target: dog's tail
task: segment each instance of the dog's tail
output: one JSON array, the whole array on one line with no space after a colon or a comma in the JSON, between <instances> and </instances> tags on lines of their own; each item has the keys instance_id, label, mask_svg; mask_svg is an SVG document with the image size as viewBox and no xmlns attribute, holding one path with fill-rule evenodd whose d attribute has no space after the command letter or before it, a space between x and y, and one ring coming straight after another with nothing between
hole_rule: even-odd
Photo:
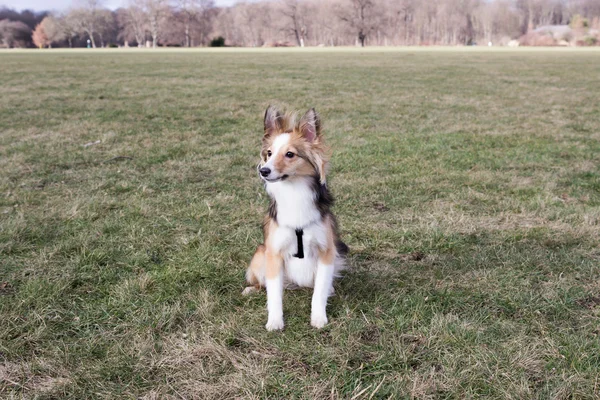
<instances>
[{"instance_id":1,"label":"dog's tail","mask_svg":"<svg viewBox=\"0 0 600 400\"><path fill-rule=\"evenodd\" d=\"M346 257L349 251L348 247L345 243L338 239L335 244L336 244L337 255L336 255L334 263L334 277L340 277L342 272L348 268L347 262L346 261Z\"/></svg>"},{"instance_id":2,"label":"dog's tail","mask_svg":"<svg viewBox=\"0 0 600 400\"><path fill-rule=\"evenodd\" d=\"M342 241L338 239L335 244L336 245L336 249L338 254L345 257L348 253L349 251L349 247Z\"/></svg>"}]
</instances>

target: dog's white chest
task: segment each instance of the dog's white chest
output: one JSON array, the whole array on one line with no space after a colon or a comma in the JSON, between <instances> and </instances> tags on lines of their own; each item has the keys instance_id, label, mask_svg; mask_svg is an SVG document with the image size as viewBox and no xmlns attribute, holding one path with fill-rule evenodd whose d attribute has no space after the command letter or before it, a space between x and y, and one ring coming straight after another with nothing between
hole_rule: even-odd
<instances>
[{"instance_id":1,"label":"dog's white chest","mask_svg":"<svg viewBox=\"0 0 600 400\"><path fill-rule=\"evenodd\" d=\"M320 215L319 211L315 206L315 193L311 190L310 180L302 179L292 182L287 181L272 183L267 185L267 192L275 199L277 206L277 221L278 225L293 228L303 228L311 223L320 219Z\"/></svg>"},{"instance_id":2,"label":"dog's white chest","mask_svg":"<svg viewBox=\"0 0 600 400\"><path fill-rule=\"evenodd\" d=\"M289 282L302 287L314 287L314 278L317 266L318 250L319 247L314 235L314 230L306 229L302 235L302 248L303 258L296 257L300 250L296 232L294 232L295 240L289 247L285 254L284 265L286 278Z\"/></svg>"},{"instance_id":3,"label":"dog's white chest","mask_svg":"<svg viewBox=\"0 0 600 400\"><path fill-rule=\"evenodd\" d=\"M271 248L284 256L285 275L288 282L305 287L313 287L319 251L327 247L327 234L319 211L315 205L315 194L311 188L310 179L291 182L283 181L267 185L267 191L275 199L277 206L277 215L276 220L278 227L269 237ZM302 239L304 258L293 257L298 253L298 241L295 229L303 229Z\"/></svg>"},{"instance_id":4,"label":"dog's white chest","mask_svg":"<svg viewBox=\"0 0 600 400\"><path fill-rule=\"evenodd\" d=\"M284 258L284 266L286 278L288 282L304 287L313 287L318 258L319 250L325 247L327 242L326 231L321 221L319 220L303 230L302 241L304 258L298 258L293 256L298 253L298 242L295 230L291 228L279 226L271 236L273 249L280 251Z\"/></svg>"}]
</instances>

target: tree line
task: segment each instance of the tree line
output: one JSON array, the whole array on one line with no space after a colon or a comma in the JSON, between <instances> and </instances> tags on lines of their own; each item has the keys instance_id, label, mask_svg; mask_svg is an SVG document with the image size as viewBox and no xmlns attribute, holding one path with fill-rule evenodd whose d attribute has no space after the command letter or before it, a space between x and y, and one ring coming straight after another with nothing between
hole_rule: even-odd
<instances>
[{"instance_id":1,"label":"tree line","mask_svg":"<svg viewBox=\"0 0 600 400\"><path fill-rule=\"evenodd\" d=\"M22 11L0 9L0 44L5 47L76 47L137 46L141 47L178 46L186 47L220 45L258 47L263 46L319 46L376 45L380 46L403 45L470 45L480 43L506 44L519 38L523 44L545 43L597 44L600 37L600 0L333 0L329 1L309 0L267 0L238 3L229 7L216 7L213 0L129 0L126 6L115 10L106 9L100 0L79 0L76 6L61 13Z\"/></svg>"}]
</instances>

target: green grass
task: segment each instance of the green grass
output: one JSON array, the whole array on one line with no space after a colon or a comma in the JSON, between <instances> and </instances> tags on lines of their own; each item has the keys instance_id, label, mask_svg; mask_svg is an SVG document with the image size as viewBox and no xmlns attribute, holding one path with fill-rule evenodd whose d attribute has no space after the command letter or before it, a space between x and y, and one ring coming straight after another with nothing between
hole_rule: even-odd
<instances>
[{"instance_id":1,"label":"green grass","mask_svg":"<svg viewBox=\"0 0 600 400\"><path fill-rule=\"evenodd\" d=\"M122 52L0 52L0 398L197 398L433 398L590 399L600 397L600 89L600 51L458 51L420 50L372 51ZM310 290L285 293L286 330L280 333L266 333L265 294L242 297L245 269L261 236L260 223L269 201L256 175L264 108L272 102L304 111L313 105L320 112L333 154L330 182L343 237L351 248L349 272L338 283L328 309L330 324L321 331L309 327Z\"/></svg>"}]
</instances>

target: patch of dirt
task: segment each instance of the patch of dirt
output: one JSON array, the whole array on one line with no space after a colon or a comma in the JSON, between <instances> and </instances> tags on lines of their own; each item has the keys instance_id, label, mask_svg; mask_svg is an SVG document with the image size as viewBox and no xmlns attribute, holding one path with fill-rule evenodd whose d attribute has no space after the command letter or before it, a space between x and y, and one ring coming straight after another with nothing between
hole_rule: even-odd
<instances>
[{"instance_id":1,"label":"patch of dirt","mask_svg":"<svg viewBox=\"0 0 600 400\"><path fill-rule=\"evenodd\" d=\"M371 325L364 330L360 333L360 340L366 343L373 343L377 342L380 336L380 330L376 327L377 326Z\"/></svg>"},{"instance_id":2,"label":"patch of dirt","mask_svg":"<svg viewBox=\"0 0 600 400\"><path fill-rule=\"evenodd\" d=\"M584 308L591 309L596 308L594 307L600 306L600 296L591 296L584 298L577 301L577 304Z\"/></svg>"},{"instance_id":3,"label":"patch of dirt","mask_svg":"<svg viewBox=\"0 0 600 400\"><path fill-rule=\"evenodd\" d=\"M387 207L384 203L378 202L373 202L372 206L373 206L374 209L380 212L384 212L389 211L389 207Z\"/></svg>"},{"instance_id":4,"label":"patch of dirt","mask_svg":"<svg viewBox=\"0 0 600 400\"><path fill-rule=\"evenodd\" d=\"M0 283L0 295L7 294L11 293L13 291L13 287L12 286L9 282L3 281L1 282Z\"/></svg>"},{"instance_id":5,"label":"patch of dirt","mask_svg":"<svg viewBox=\"0 0 600 400\"><path fill-rule=\"evenodd\" d=\"M421 261L425 259L427 257L426 254L420 251L410 252L412 253L402 254L398 256L404 261Z\"/></svg>"},{"instance_id":6,"label":"patch of dirt","mask_svg":"<svg viewBox=\"0 0 600 400\"><path fill-rule=\"evenodd\" d=\"M51 376L41 371L35 371L30 364L26 363L20 364L6 362L0 365L0 382L7 383L9 387L23 391L34 395L45 394L50 394L59 390L72 382L62 371L55 369L54 373L60 374L57 376ZM47 369L48 365L43 362L37 366L43 370Z\"/></svg>"}]
</instances>

